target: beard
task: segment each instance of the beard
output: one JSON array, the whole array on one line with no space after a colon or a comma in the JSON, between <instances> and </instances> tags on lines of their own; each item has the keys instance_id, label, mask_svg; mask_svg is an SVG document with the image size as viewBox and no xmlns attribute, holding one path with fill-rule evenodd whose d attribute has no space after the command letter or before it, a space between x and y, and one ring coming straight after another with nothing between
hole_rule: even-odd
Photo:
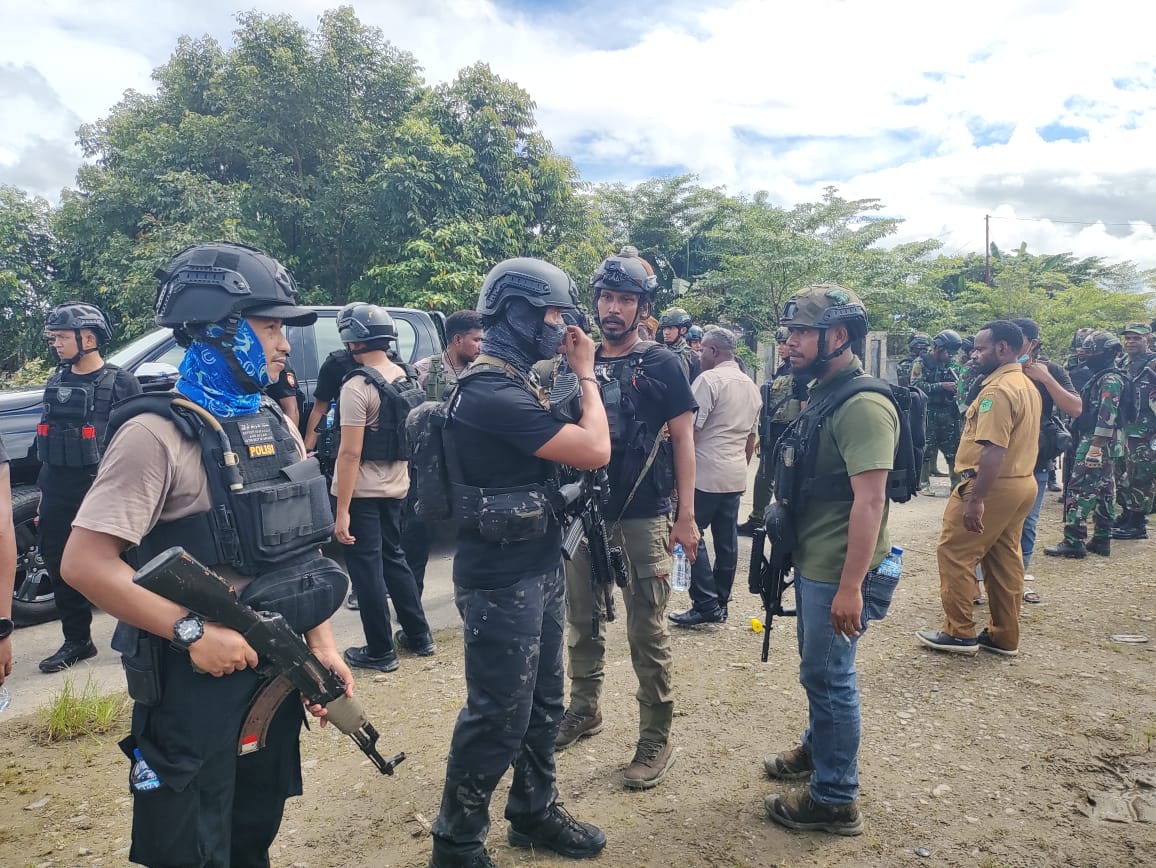
<instances>
[{"instance_id":1,"label":"beard","mask_svg":"<svg viewBox=\"0 0 1156 868\"><path fill-rule=\"evenodd\" d=\"M599 326L604 338L608 338L613 341L622 340L637 328L637 317L634 323L628 324L617 318L611 318L609 321L605 320L599 320Z\"/></svg>"}]
</instances>

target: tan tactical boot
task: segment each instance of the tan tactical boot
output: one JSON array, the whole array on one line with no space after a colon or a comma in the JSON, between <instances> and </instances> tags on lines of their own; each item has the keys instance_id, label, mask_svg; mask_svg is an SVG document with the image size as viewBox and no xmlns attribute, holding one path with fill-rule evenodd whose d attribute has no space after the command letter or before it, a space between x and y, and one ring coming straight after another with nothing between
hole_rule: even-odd
<instances>
[{"instance_id":1,"label":"tan tactical boot","mask_svg":"<svg viewBox=\"0 0 1156 868\"><path fill-rule=\"evenodd\" d=\"M596 735L602 731L603 722L601 714L598 710L592 715L580 715L566 709L555 740L555 751L562 751L577 742L581 738Z\"/></svg>"},{"instance_id":2,"label":"tan tactical boot","mask_svg":"<svg viewBox=\"0 0 1156 868\"><path fill-rule=\"evenodd\" d=\"M765 805L769 818L773 821L788 828L805 831L822 831L845 836L857 836L863 832L863 823L856 800L845 804L828 804L815 802L807 790L803 789L781 795L776 794L765 797Z\"/></svg>"},{"instance_id":3,"label":"tan tactical boot","mask_svg":"<svg viewBox=\"0 0 1156 868\"><path fill-rule=\"evenodd\" d=\"M796 780L809 777L815 768L811 755L802 743L789 750L772 757L765 757L764 762L764 767L769 777L780 780Z\"/></svg>"},{"instance_id":4,"label":"tan tactical boot","mask_svg":"<svg viewBox=\"0 0 1156 868\"><path fill-rule=\"evenodd\" d=\"M669 741L662 743L640 739L633 760L624 772L623 781L625 787L632 789L648 789L660 784L674 763L673 749Z\"/></svg>"}]
</instances>

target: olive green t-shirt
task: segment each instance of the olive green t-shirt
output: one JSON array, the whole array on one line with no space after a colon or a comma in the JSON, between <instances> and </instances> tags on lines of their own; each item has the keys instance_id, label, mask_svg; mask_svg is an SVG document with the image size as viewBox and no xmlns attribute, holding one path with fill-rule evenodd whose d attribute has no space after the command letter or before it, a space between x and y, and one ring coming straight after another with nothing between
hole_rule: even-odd
<instances>
[{"instance_id":1,"label":"olive green t-shirt","mask_svg":"<svg viewBox=\"0 0 1156 868\"><path fill-rule=\"evenodd\" d=\"M876 393L860 393L846 400L825 424L819 435L816 475L846 473L850 476L873 470L892 470L899 437L899 420L893 404L887 397ZM846 555L851 502L818 501L810 500L796 524L797 542L794 561L798 572L810 580L835 583L839 581ZM890 550L887 526L889 502L885 501L883 516L870 567L876 568ZM838 384L862 368L857 359L847 370L828 383L812 388L808 402L812 405Z\"/></svg>"}]
</instances>

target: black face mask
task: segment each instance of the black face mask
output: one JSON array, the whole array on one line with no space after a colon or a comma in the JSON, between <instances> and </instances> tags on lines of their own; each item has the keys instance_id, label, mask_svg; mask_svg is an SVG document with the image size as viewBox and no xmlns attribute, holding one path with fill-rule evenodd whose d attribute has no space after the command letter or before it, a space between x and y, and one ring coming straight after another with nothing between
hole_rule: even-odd
<instances>
[{"instance_id":1,"label":"black face mask","mask_svg":"<svg viewBox=\"0 0 1156 868\"><path fill-rule=\"evenodd\" d=\"M544 323L544 310L533 306L523 299L514 297L505 305L495 319L487 324L483 340L483 352L507 361L523 373L528 373L533 364L541 360L553 358L561 347L566 331L565 324L556 325Z\"/></svg>"}]
</instances>

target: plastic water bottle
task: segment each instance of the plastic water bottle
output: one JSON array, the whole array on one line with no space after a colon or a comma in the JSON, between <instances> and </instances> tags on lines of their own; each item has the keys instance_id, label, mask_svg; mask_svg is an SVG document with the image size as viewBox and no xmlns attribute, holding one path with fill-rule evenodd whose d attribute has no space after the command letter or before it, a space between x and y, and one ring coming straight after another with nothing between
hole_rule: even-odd
<instances>
[{"instance_id":1,"label":"plastic water bottle","mask_svg":"<svg viewBox=\"0 0 1156 868\"><path fill-rule=\"evenodd\" d=\"M11 705L11 696L7 686L0 685L0 712L4 711Z\"/></svg>"},{"instance_id":2,"label":"plastic water bottle","mask_svg":"<svg viewBox=\"0 0 1156 868\"><path fill-rule=\"evenodd\" d=\"M130 776L132 789L136 792L146 792L154 790L160 787L161 783L159 778L153 769L147 764L138 748L134 748L133 753L134 760Z\"/></svg>"},{"instance_id":3,"label":"plastic water bottle","mask_svg":"<svg viewBox=\"0 0 1156 868\"><path fill-rule=\"evenodd\" d=\"M903 563L902 557L903 553L903 549L897 546L893 546L890 552L879 565L876 572L880 575L898 579L901 575Z\"/></svg>"},{"instance_id":4,"label":"plastic water bottle","mask_svg":"<svg viewBox=\"0 0 1156 868\"><path fill-rule=\"evenodd\" d=\"M329 409L326 416L326 430L333 430L335 421L335 404L331 402Z\"/></svg>"},{"instance_id":5,"label":"plastic water bottle","mask_svg":"<svg viewBox=\"0 0 1156 868\"><path fill-rule=\"evenodd\" d=\"M688 591L690 587L690 564L681 544L676 544L673 551L672 570L671 575L672 589L676 591Z\"/></svg>"}]
</instances>

